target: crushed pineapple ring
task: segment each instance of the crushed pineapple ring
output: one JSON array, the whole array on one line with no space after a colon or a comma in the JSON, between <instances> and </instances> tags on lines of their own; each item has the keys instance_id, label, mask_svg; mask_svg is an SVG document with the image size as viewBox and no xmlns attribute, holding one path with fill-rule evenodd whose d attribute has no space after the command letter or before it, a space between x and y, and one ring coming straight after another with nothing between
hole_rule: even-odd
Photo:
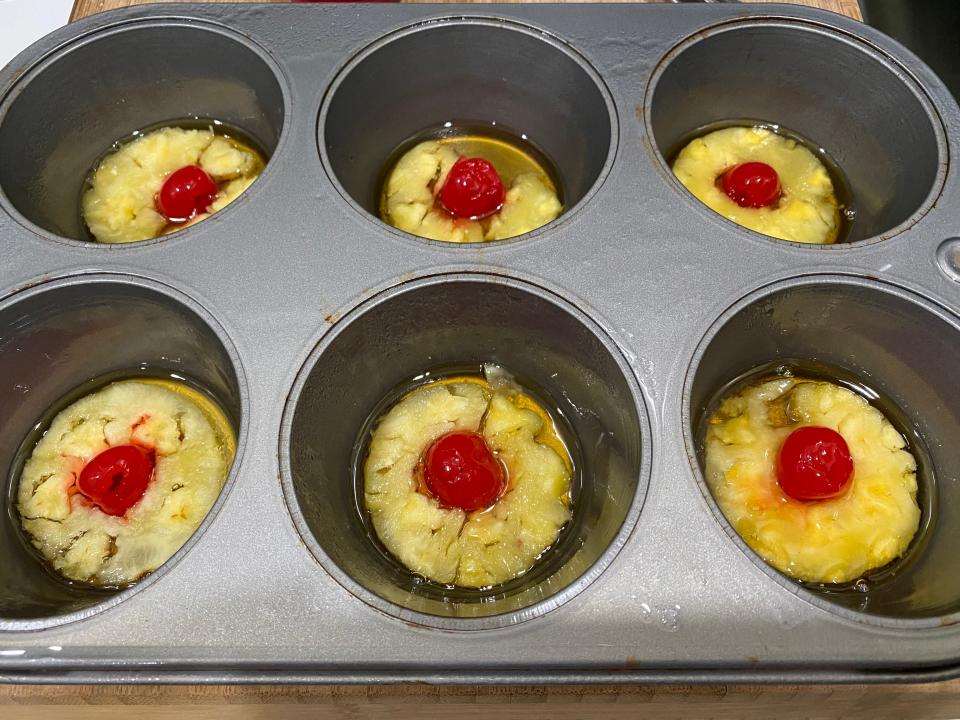
<instances>
[{"instance_id":1,"label":"crushed pineapple ring","mask_svg":"<svg viewBox=\"0 0 960 720\"><path fill-rule=\"evenodd\" d=\"M401 157L388 177L385 191L384 220L397 228L425 238L460 243L500 240L530 232L556 219L562 211L562 205L555 191L534 172L521 173L515 177L507 190L502 208L487 221L456 218L437 208L435 199L445 182L450 170L461 156L452 147L438 141L425 141L415 146Z\"/></svg>"},{"instance_id":2,"label":"crushed pineapple ring","mask_svg":"<svg viewBox=\"0 0 960 720\"><path fill-rule=\"evenodd\" d=\"M515 404L506 392L494 392L484 383L466 381L451 383L443 382L425 386L406 396L383 417L372 436L364 471L364 501L380 541L411 571L440 583L476 588L501 584L526 572L555 540L570 517L569 500L571 476L567 458L536 438L546 429L541 414ZM508 469L508 487L504 495L488 510L467 513L459 509L442 507L436 499L418 489L417 467L424 449L441 436L454 431L477 431Z\"/></svg>"},{"instance_id":3,"label":"crushed pineapple ring","mask_svg":"<svg viewBox=\"0 0 960 720\"><path fill-rule=\"evenodd\" d=\"M190 129L167 127L150 132L123 146L103 159L94 172L82 200L83 217L93 237L101 243L122 243L150 239L189 226L217 211L235 199L257 178L264 168L264 160L255 150L233 139L216 135L212 130ZM155 208L155 197L170 174L188 165L199 166L218 183L220 190L208 212L197 216L187 223L171 223Z\"/></svg>"},{"instance_id":4,"label":"crushed pineapple ring","mask_svg":"<svg viewBox=\"0 0 960 720\"><path fill-rule=\"evenodd\" d=\"M171 381L119 381L83 398L59 412L23 467L18 489L18 509L23 527L32 543L60 574L67 578L103 586L121 586L134 582L163 564L190 538L218 497L235 453L235 441L228 421L211 402L192 389ZM122 516L107 515L85 498L76 488L76 480L85 464L107 448L133 443L156 450L156 467L144 496Z\"/></svg>"},{"instance_id":5,"label":"crushed pineapple ring","mask_svg":"<svg viewBox=\"0 0 960 720\"><path fill-rule=\"evenodd\" d=\"M904 440L883 414L854 392L831 383L793 378L781 378L757 384L725 399L710 418L706 438L706 480L724 515L749 546L775 568L799 580L822 583L852 582L902 556L919 528L921 513L917 503L916 463ZM795 500L784 493L776 480L776 464L780 446L793 429L811 424L837 430L847 442L854 464L854 474L846 494L833 499L809 502Z\"/></svg>"},{"instance_id":6,"label":"crushed pineapple ring","mask_svg":"<svg viewBox=\"0 0 960 720\"><path fill-rule=\"evenodd\" d=\"M835 242L840 228L840 213L831 178L826 168L814 154L800 143L762 127L732 127L711 132L690 142L681 150L673 164L673 172L683 185L698 199L710 208L728 219L751 230L777 238L801 243L826 244ZM718 186L717 179L729 169L745 162L762 162L773 168L779 177L782 193L779 202L770 207L741 207Z\"/></svg>"}]
</instances>

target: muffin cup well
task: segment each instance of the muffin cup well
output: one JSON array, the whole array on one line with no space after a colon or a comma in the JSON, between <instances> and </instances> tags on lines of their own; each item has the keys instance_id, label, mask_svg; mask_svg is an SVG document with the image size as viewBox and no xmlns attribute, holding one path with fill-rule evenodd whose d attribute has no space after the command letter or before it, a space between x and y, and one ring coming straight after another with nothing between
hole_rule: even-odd
<instances>
[{"instance_id":1,"label":"muffin cup well","mask_svg":"<svg viewBox=\"0 0 960 720\"><path fill-rule=\"evenodd\" d=\"M899 626L936 626L955 619L960 609L960 557L954 548L960 532L960 499L952 479L960 475L960 459L954 451L960 439L960 384L956 383L955 360L960 354L960 324L954 315L909 291L872 280L826 275L785 281L763 289L737 303L720 318L700 344L687 375L683 405L685 441L702 489L727 534L772 578L820 606L866 622ZM816 366L822 375L870 388L893 404L889 417L907 437L918 464L919 503L922 511L921 526L907 554L874 582L861 589L803 586L780 574L749 549L723 516L704 480L704 448L698 432L712 405L733 381L760 368L795 364Z\"/></svg>"},{"instance_id":2,"label":"muffin cup well","mask_svg":"<svg viewBox=\"0 0 960 720\"><path fill-rule=\"evenodd\" d=\"M362 210L376 216L385 166L398 146L426 130L442 126L445 122L506 129L529 141L552 162L558 174L566 215L596 189L611 163L616 144L616 117L611 97L597 74L575 51L542 32L512 22L480 19L454 19L431 22L402 30L372 45L349 62L335 79L322 105L318 129L321 154L329 175L344 195Z\"/></svg>"},{"instance_id":3,"label":"muffin cup well","mask_svg":"<svg viewBox=\"0 0 960 720\"><path fill-rule=\"evenodd\" d=\"M287 504L303 540L325 569L359 598L389 614L427 626L467 630L505 626L536 617L568 600L593 581L616 555L636 521L646 491L650 461L649 428L640 389L616 347L599 327L568 303L537 287L495 276L451 274L410 282L380 294L348 315L316 347L301 370L285 409L280 446L282 479ZM578 449L580 487L573 504L573 518L558 542L525 576L490 591L456 589L445 595L426 589L418 578L377 548L365 521L362 494L353 473L354 459L370 417L402 382L453 366L479 368L482 363L497 363L553 402L567 422Z\"/></svg>"},{"instance_id":4,"label":"muffin cup well","mask_svg":"<svg viewBox=\"0 0 960 720\"><path fill-rule=\"evenodd\" d=\"M701 32L672 50L659 65L648 88L645 105L648 134L667 166L676 154L701 129L723 124L750 124L757 122L782 127L815 143L839 166L852 194L855 217L850 219L846 242L892 236L916 222L938 198L945 174L947 152L942 123L925 93L902 67L878 49L842 32L811 23L783 20L753 20L723 24Z\"/></svg>"},{"instance_id":5,"label":"muffin cup well","mask_svg":"<svg viewBox=\"0 0 960 720\"><path fill-rule=\"evenodd\" d=\"M180 294L163 285L132 276L86 275L52 281L15 294L0 303L0 374L5 380L0 391L0 463L5 469L7 506L0 525L0 630L39 629L86 617L106 608L153 582L182 555L211 521L224 497L223 492L196 534L171 560L139 583L122 591L99 589L64 580L33 550L21 527L15 502L21 466L50 416L51 410L100 388L105 380L137 377L184 377L216 399L236 429L241 429L245 391L244 380L231 343L210 316ZM237 458L242 450L242 431L239 435Z\"/></svg>"},{"instance_id":6,"label":"muffin cup well","mask_svg":"<svg viewBox=\"0 0 960 720\"><path fill-rule=\"evenodd\" d=\"M85 37L57 51L33 68L17 83L0 106L0 189L6 202L27 221L52 234L72 240L89 240L80 212L81 199L90 170L113 144L139 130L192 119L216 120L243 132L269 156L277 145L284 120L284 97L278 76L264 53L246 39L217 27L171 20L127 23Z\"/></svg>"}]
</instances>

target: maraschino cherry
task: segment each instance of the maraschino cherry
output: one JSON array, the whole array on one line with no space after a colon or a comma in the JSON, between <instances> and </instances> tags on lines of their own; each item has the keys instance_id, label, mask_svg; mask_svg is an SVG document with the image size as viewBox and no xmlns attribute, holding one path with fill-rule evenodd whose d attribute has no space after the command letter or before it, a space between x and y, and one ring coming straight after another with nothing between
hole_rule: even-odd
<instances>
[{"instance_id":1,"label":"maraschino cherry","mask_svg":"<svg viewBox=\"0 0 960 720\"><path fill-rule=\"evenodd\" d=\"M461 509L468 512L489 507L499 498L505 486L505 472L481 436L475 432L455 431L441 436L428 447L421 461L421 473L426 488L446 507Z\"/></svg>"},{"instance_id":2,"label":"maraschino cherry","mask_svg":"<svg viewBox=\"0 0 960 720\"><path fill-rule=\"evenodd\" d=\"M188 165L177 170L168 176L155 199L157 209L168 221L176 223L185 222L199 214L207 211L219 191L217 184L202 168L194 165Z\"/></svg>"},{"instance_id":3,"label":"maraschino cherry","mask_svg":"<svg viewBox=\"0 0 960 720\"><path fill-rule=\"evenodd\" d=\"M104 513L115 516L122 516L142 498L153 475L155 464L155 456L154 452L136 445L122 445L109 448L91 459L82 470L77 481L77 488L91 503L99 507Z\"/></svg>"},{"instance_id":4,"label":"maraschino cherry","mask_svg":"<svg viewBox=\"0 0 960 720\"><path fill-rule=\"evenodd\" d=\"M759 208L771 206L778 201L781 195L781 188L778 175L770 165L760 162L747 162L735 166L724 173L722 177L722 184L724 192L741 207L750 208Z\"/></svg>"},{"instance_id":5,"label":"maraschino cherry","mask_svg":"<svg viewBox=\"0 0 960 720\"><path fill-rule=\"evenodd\" d=\"M477 157L471 158L461 156L451 168L439 194L440 203L450 213L456 217L470 219L481 219L498 211L504 203L505 191L503 184L492 164L485 159Z\"/></svg>"},{"instance_id":6,"label":"maraschino cherry","mask_svg":"<svg viewBox=\"0 0 960 720\"><path fill-rule=\"evenodd\" d=\"M786 439L779 452L777 467L777 477L782 490L793 499L807 501L831 499L840 495L844 492L853 475L854 465L847 443L839 433L829 428L817 426L804 426L793 431Z\"/></svg>"}]
</instances>

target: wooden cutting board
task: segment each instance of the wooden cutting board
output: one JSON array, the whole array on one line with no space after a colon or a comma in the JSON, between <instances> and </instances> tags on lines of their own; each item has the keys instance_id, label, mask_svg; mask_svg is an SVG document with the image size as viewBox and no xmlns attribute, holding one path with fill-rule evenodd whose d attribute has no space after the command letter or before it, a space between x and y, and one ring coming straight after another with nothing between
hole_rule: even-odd
<instances>
[{"instance_id":1,"label":"wooden cutting board","mask_svg":"<svg viewBox=\"0 0 960 720\"><path fill-rule=\"evenodd\" d=\"M141 720L257 719L275 717L285 720L347 718L442 720L490 720L520 716L534 720L571 720L585 718L712 718L723 720L738 718L773 718L789 720L812 717L851 720L899 720L906 718L954 719L960 717L960 680L937 684L870 686L710 686L562 686L511 688L493 687L437 687L422 685L371 686L0 686L0 717L4 720L44 720L57 717L100 720L135 718ZM102 11L160 0L76 0L71 18L75 20ZM804 4L862 19L857 0L804 0ZM206 0L210 2L248 2L265 0Z\"/></svg>"}]
</instances>

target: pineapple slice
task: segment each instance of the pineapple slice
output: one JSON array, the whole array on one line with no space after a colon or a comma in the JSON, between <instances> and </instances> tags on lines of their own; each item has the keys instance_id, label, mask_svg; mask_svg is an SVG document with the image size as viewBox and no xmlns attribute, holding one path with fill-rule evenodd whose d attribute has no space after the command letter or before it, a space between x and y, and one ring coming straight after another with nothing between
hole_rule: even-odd
<instances>
[{"instance_id":1,"label":"pineapple slice","mask_svg":"<svg viewBox=\"0 0 960 720\"><path fill-rule=\"evenodd\" d=\"M919 527L921 513L917 503L916 463L903 438L880 411L854 392L830 383L793 378L780 378L760 383L724 400L710 419L706 439L706 478L714 497L727 519L753 550L779 570L799 580L823 583L841 583L855 580L903 555ZM810 502L794 500L782 491L776 479L776 464L780 446L793 429L807 425L819 425L838 431L847 442L854 464L854 474L847 492L834 499Z\"/></svg>"},{"instance_id":2,"label":"pineapple slice","mask_svg":"<svg viewBox=\"0 0 960 720\"><path fill-rule=\"evenodd\" d=\"M169 174L187 165L199 165L219 183L221 191L211 207L211 212L217 211L234 199L263 171L264 161L255 150L234 140L215 135L212 130L190 129L168 127L156 130L124 145L103 159L92 175L89 188L81 199L83 216L91 233L101 243L120 243L150 239L195 223L209 213L194 218L190 223L172 224L155 209L155 197Z\"/></svg>"},{"instance_id":3,"label":"pineapple slice","mask_svg":"<svg viewBox=\"0 0 960 720\"><path fill-rule=\"evenodd\" d=\"M59 573L70 579L105 586L120 586L134 582L161 565L189 539L218 497L233 458L235 443L229 423L218 408L197 392L173 381L120 381L84 397L58 414L31 454L20 476L17 505L23 527L33 544ZM76 490L75 482L86 463L108 447L132 443L156 449L156 467L144 496L121 517L105 514Z\"/></svg>"},{"instance_id":4,"label":"pineapple slice","mask_svg":"<svg viewBox=\"0 0 960 720\"><path fill-rule=\"evenodd\" d=\"M450 242L479 242L509 238L531 231L555 219L563 209L556 192L536 172L518 173L507 189L503 207L486 222L454 217L437 207L435 197L442 187L450 170L460 157L456 150L442 142L432 140L419 143L401 157L387 178L381 212L385 221L398 228L422 237Z\"/></svg>"},{"instance_id":5,"label":"pineapple slice","mask_svg":"<svg viewBox=\"0 0 960 720\"><path fill-rule=\"evenodd\" d=\"M808 149L796 141L762 127L731 127L714 131L693 140L681 150L673 164L673 172L684 186L705 205L737 224L773 237L802 243L825 244L836 242L840 227L840 210L830 176L822 162ZM754 161L763 162L773 167L779 176L782 192L781 200L772 207L742 208L718 186L717 178L729 169L741 163Z\"/></svg>"},{"instance_id":6,"label":"pineapple slice","mask_svg":"<svg viewBox=\"0 0 960 720\"><path fill-rule=\"evenodd\" d=\"M407 395L384 416L373 434L364 470L364 500L379 539L409 570L437 582L465 587L484 587L503 583L526 572L543 552L553 544L570 516L569 501L571 466L553 447L563 447L552 426L544 423L545 412L528 409L533 400L504 388L494 391L488 383L474 379L429 384ZM508 486L503 496L489 509L470 513L454 508L446 508L418 486L417 471L421 455L434 440L452 431L478 431L507 468Z\"/></svg>"}]
</instances>

